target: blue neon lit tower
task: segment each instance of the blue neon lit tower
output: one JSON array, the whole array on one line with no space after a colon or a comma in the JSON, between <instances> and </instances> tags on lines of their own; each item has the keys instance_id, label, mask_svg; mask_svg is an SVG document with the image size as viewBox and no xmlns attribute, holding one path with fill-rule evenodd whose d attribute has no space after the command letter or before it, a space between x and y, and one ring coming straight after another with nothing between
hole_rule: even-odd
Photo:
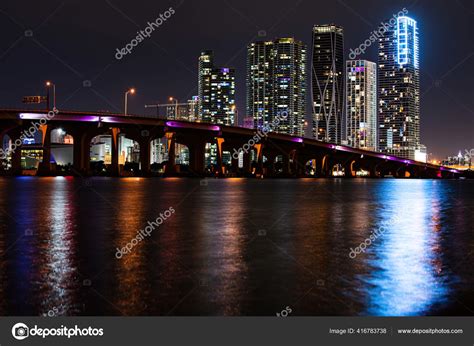
<instances>
[{"instance_id":1,"label":"blue neon lit tower","mask_svg":"<svg viewBox=\"0 0 474 346\"><path fill-rule=\"evenodd\" d=\"M379 40L378 70L379 118L379 129L378 134L379 150L394 155L411 159L415 159L415 153L420 150L420 82L419 59L419 42L417 22L412 18L405 16L399 16L396 25L390 27Z\"/></svg>"}]
</instances>

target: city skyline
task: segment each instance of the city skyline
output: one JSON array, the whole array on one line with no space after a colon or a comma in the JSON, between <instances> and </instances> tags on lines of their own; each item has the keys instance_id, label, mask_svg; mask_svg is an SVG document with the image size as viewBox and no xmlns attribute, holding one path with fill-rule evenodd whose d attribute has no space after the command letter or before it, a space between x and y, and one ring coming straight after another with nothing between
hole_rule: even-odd
<instances>
[{"instance_id":1,"label":"city skyline","mask_svg":"<svg viewBox=\"0 0 474 346\"><path fill-rule=\"evenodd\" d=\"M298 345L355 343L367 345L467 345L473 338L474 297L473 238L474 152L474 0L339 0L333 1L167 0L157 1L7 0L0 5L0 257L0 346L28 338L29 345L76 338L81 344L150 345Z\"/></svg>"},{"instance_id":2,"label":"city skyline","mask_svg":"<svg viewBox=\"0 0 474 346\"><path fill-rule=\"evenodd\" d=\"M121 77L109 91L108 83L100 85L111 78L109 71L116 66L110 67L103 72L97 66L96 73L91 75L99 75L99 80L84 76L65 77L73 72L56 59L59 58L65 63L69 61L68 65L82 75L75 67L74 59L58 52L49 55L50 64L44 64L41 74L42 78L35 78L37 84L33 85L31 80L34 74L30 73L24 80L29 81L30 91L25 90L24 86L19 86L16 82L10 83L11 87L9 91L2 90L2 95L8 94L8 98L4 97L6 105L19 105L21 97L14 95L37 94L41 92L43 79L53 79L58 86L58 102L65 104L62 108L69 108L67 105L86 110L108 109L113 112L115 108L120 109L120 96L115 103L115 89L123 85L136 86L138 91L129 102L129 107L134 114L144 113L143 104L158 101L162 103L170 96L176 96L180 102L184 102L192 96L197 94L195 82L191 85L191 82L196 80L196 68L181 60L189 61L189 56L194 59L198 52L189 44L185 44L187 53L182 55L179 63L170 64L171 70L175 75L177 67L173 64L181 65L175 78L165 78L167 70L155 66L153 69L160 73L156 78L160 82L147 88L145 81L141 82L141 73L137 73L135 78ZM467 129L460 124L455 128L456 123L445 124L435 120L445 114L444 109L447 102L440 106L430 104L440 98L430 96L434 93L447 92L445 99L449 99L449 111L464 119L463 123L470 122L469 118L470 100L464 96L469 91L467 84L458 78L453 86L456 91L454 101L452 90L446 86L452 84L453 75L459 75L460 70L470 69L469 54L458 55L458 59L450 64L446 63L444 68L439 70L439 78L432 81L431 77L436 78L437 74L433 72L432 66L435 61L431 60L422 65L421 74L421 94L426 93L421 100L421 107L422 121L421 125L422 141L429 149L439 159L465 148L472 146L469 142L470 138ZM348 49L357 47L369 33L377 28L379 22L400 10L406 5L410 15L416 18L419 25L423 27L423 34L420 38L420 61L424 61L430 50L426 48L428 32L434 32L424 29L429 25L434 29L432 21L429 17L418 18L425 15L418 7L412 8L403 2L396 6L376 6L370 15L362 16L374 26L371 27L347 8L340 5L336 7L328 6L324 14L327 18L313 18L308 26L307 14L299 8L295 10L295 14L304 19L297 24L292 22L294 17L286 18L279 31L261 30L255 30L254 40L260 39L258 35L266 35L260 38L267 40L278 36L283 37L291 36L309 45L312 25L328 22L332 22L344 27L346 46L344 59L348 60ZM237 48L238 44L232 30L218 30L226 39L219 39L214 31L212 40L205 41L199 44L199 51L212 47L216 54L219 66L225 66L234 67L236 71L236 102L240 118L245 117L243 103L245 96L245 86L242 82L245 77L245 69L240 68L245 64L245 50L237 55L230 55L234 59L229 59L229 53L228 43ZM159 30L156 37L134 49L132 54L125 56L119 63L126 65L132 64L138 70L137 64L143 65L149 69L151 65L144 64L140 61L152 50L157 48L151 40L161 39L168 40L168 32L173 25L164 24ZM2 60L2 67L12 63L11 57L26 44L26 37L18 47L14 47L4 54ZM175 80L182 73L181 69L185 69L190 76L183 80L190 80L185 87L178 88ZM377 45L373 45L361 58L374 61L373 57L376 55ZM54 65L59 64L64 71L60 76L48 71ZM39 42L45 41L44 36L34 34L40 31L34 31L33 36ZM179 7L176 7L176 13L168 21L179 20ZM124 36L116 42L125 42L130 35L124 29ZM69 87L70 79L76 80L78 87ZM259 18L262 28L268 27L264 18ZM92 87L85 87L83 82L88 80L92 82ZM26 71L19 71L18 80L23 73L31 70L27 65ZM177 89L185 89L189 86L192 91L188 93ZM156 93L152 91L157 88L167 91ZM120 14L113 9L109 9L120 18ZM355 29L360 27L360 21L366 29ZM52 22L56 23L59 18L53 17ZM117 2L117 8L125 4ZM160 59L155 53L150 56ZM308 121L308 106L305 113ZM444 136L436 135L441 130ZM41 53L38 60L44 59ZM150 96L150 89L153 94L158 96ZM18 59L18 64L22 63L22 59ZM454 54L450 54L448 58L452 58ZM142 21L135 20L139 25ZM450 132L449 127L455 127ZM49 23L46 28L53 26ZM57 11L64 11L66 7ZM299 34L293 30L300 30ZM150 17L142 14L144 18ZM153 75L150 70L148 74ZM301 33L304 28L304 34ZM190 70L194 70L193 74Z\"/></svg>"}]
</instances>

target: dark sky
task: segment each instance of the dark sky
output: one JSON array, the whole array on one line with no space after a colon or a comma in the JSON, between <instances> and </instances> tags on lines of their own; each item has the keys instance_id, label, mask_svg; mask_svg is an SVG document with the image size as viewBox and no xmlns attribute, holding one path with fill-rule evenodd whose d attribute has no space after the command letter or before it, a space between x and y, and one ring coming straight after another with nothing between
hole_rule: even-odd
<instances>
[{"instance_id":1,"label":"dark sky","mask_svg":"<svg viewBox=\"0 0 474 346\"><path fill-rule=\"evenodd\" d=\"M237 72L236 97L240 115L244 115L246 45L256 39L294 36L310 45L312 24L335 23L344 27L346 58L350 48L358 47L380 23L405 7L418 22L420 33L421 99L421 141L428 146L428 151L438 158L454 154L461 150L474 148L474 0L413 0L409 1L351 0L328 1L314 0L293 1L271 0L192 0L162 1L99 0L41 1L2 0L0 7L0 107L20 107L22 95L35 95L43 92L44 81L50 79L57 84L58 108L65 109L123 111L123 93L130 86L136 87L139 93L129 99L129 113L145 113L144 103L164 102L171 95L182 101L197 93L197 58L201 49L214 49L216 64L235 67ZM122 48L136 36L136 30L142 30L170 7L175 8L175 14L121 60L115 60L116 48ZM361 58L376 61L377 48L374 44ZM84 80L91 80L91 87L83 87ZM266 31L266 37L258 37L259 30Z\"/></svg>"}]
</instances>

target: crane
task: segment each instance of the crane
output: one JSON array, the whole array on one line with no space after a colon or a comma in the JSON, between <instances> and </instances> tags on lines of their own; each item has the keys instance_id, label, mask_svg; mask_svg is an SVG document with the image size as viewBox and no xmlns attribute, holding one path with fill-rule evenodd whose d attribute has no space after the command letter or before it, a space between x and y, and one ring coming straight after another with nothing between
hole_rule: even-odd
<instances>
[{"instance_id":1,"label":"crane","mask_svg":"<svg viewBox=\"0 0 474 346\"><path fill-rule=\"evenodd\" d=\"M172 103L158 104L151 104L145 105L145 108L156 108L157 110L157 117L159 114L159 108L162 107L167 107L174 106L175 108L175 119L179 118L178 117L178 106L188 106L191 104L187 103L179 103L177 99L173 97L169 97L169 102L176 101Z\"/></svg>"}]
</instances>

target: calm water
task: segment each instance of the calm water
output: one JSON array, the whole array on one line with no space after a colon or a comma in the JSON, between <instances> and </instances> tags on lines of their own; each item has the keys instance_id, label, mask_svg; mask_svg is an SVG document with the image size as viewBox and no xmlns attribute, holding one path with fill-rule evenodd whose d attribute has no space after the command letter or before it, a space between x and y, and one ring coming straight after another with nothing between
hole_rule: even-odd
<instances>
[{"instance_id":1,"label":"calm water","mask_svg":"<svg viewBox=\"0 0 474 346\"><path fill-rule=\"evenodd\" d=\"M274 315L289 307L294 315L474 315L474 219L474 181L390 180L256 180L236 179L199 181L191 179L37 178L0 178L0 315L250 315ZM176 212L134 247L129 255L117 260L115 253L170 206ZM370 237L375 230L377 235L364 252L350 259L349 252Z\"/></svg>"}]
</instances>

